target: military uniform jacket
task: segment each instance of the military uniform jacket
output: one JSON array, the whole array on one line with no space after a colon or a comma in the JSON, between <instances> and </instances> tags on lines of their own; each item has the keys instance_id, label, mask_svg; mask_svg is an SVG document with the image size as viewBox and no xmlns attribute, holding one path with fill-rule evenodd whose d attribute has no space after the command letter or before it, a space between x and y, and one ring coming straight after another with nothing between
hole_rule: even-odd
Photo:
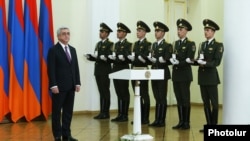
<instances>
[{"instance_id":1,"label":"military uniform jacket","mask_svg":"<svg viewBox=\"0 0 250 141\"><path fill-rule=\"evenodd\" d=\"M130 61L127 57L129 55L131 55L132 45L132 43L128 42L127 39L125 39L121 42L119 41L115 43L115 46L114 51L116 54L116 58L113 62L113 72L114 72L124 69L129 69L129 65ZM119 55L123 55L125 59L125 61L120 60L118 57Z\"/></svg>"},{"instance_id":2,"label":"military uniform jacket","mask_svg":"<svg viewBox=\"0 0 250 141\"><path fill-rule=\"evenodd\" d=\"M198 71L198 84L201 85L216 85L220 83L220 81L217 69L216 67L220 65L222 58L224 50L223 43L220 43L215 40L215 39L211 41L207 47L205 46L206 42L202 42L199 51L199 56L201 52L202 53L204 54L204 61L206 61L206 64L204 65L200 65Z\"/></svg>"},{"instance_id":3,"label":"military uniform jacket","mask_svg":"<svg viewBox=\"0 0 250 141\"><path fill-rule=\"evenodd\" d=\"M151 53L152 57L156 58L156 62L154 63L152 63L152 69L164 69L164 77L165 79L169 79L171 78L170 73L170 69L169 71L168 65L170 65L169 59L171 58L173 52L173 48L171 44L168 43L164 40L162 40L159 44L159 46L157 42L155 42L153 43ZM162 58L166 60L166 63L160 63L159 61L159 57L164 57Z\"/></svg>"},{"instance_id":4,"label":"military uniform jacket","mask_svg":"<svg viewBox=\"0 0 250 141\"><path fill-rule=\"evenodd\" d=\"M174 45L174 53L176 54L176 58L179 62L179 64L177 65L173 65L172 76L172 80L175 81L181 82L188 81L192 81L193 79L192 71L191 66L191 64L186 62L186 58L190 58L190 60L193 60L194 58L195 53L196 49L195 42L191 41L186 38L186 39L182 41L182 43L179 42L182 40L179 40L175 41L173 47Z\"/></svg>"},{"instance_id":5,"label":"military uniform jacket","mask_svg":"<svg viewBox=\"0 0 250 141\"><path fill-rule=\"evenodd\" d=\"M89 56L91 57L87 60L94 61L95 61L95 64L94 75L109 75L107 74L111 73L111 62L108 58L108 55L112 55L113 43L114 45L114 43L110 41L108 39L104 41L105 42L100 41L96 44L95 51L99 52L98 53L97 58L96 58ZM101 59L100 58L101 55L104 55L107 59L107 61L105 61Z\"/></svg>"},{"instance_id":6,"label":"military uniform jacket","mask_svg":"<svg viewBox=\"0 0 250 141\"><path fill-rule=\"evenodd\" d=\"M148 41L147 40L147 39L142 40L144 41L138 41L134 43L134 46L133 51L135 54L135 58L133 62L132 63L132 68L135 67L147 67L149 63L147 57L148 56L150 52L151 46L152 43ZM138 56L140 56L146 61L145 63L141 62L138 58Z\"/></svg>"}]
</instances>

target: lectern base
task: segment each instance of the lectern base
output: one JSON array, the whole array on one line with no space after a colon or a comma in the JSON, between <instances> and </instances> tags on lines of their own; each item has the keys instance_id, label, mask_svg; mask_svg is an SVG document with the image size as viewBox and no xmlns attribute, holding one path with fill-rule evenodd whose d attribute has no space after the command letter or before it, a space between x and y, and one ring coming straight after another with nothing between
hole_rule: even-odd
<instances>
[{"instance_id":1,"label":"lectern base","mask_svg":"<svg viewBox=\"0 0 250 141\"><path fill-rule=\"evenodd\" d=\"M153 141L153 137L147 134L143 134L141 135L125 135L121 137L121 141Z\"/></svg>"}]
</instances>

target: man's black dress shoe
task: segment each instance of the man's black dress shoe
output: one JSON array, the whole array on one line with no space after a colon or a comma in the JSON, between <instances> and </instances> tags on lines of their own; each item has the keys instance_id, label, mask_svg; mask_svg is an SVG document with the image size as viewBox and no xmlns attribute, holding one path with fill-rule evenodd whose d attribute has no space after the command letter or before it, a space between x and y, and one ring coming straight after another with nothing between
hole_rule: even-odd
<instances>
[{"instance_id":1,"label":"man's black dress shoe","mask_svg":"<svg viewBox=\"0 0 250 141\"><path fill-rule=\"evenodd\" d=\"M63 141L79 141L71 136L67 137L63 137Z\"/></svg>"},{"instance_id":2,"label":"man's black dress shoe","mask_svg":"<svg viewBox=\"0 0 250 141\"><path fill-rule=\"evenodd\" d=\"M59 137L55 137L55 141L61 141L61 138Z\"/></svg>"}]
</instances>

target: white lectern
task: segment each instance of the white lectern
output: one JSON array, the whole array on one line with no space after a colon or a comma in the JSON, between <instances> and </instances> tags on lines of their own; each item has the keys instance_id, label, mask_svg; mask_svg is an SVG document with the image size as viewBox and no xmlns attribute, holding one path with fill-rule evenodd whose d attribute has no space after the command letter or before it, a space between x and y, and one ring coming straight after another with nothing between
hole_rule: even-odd
<instances>
[{"instance_id":1,"label":"white lectern","mask_svg":"<svg viewBox=\"0 0 250 141\"><path fill-rule=\"evenodd\" d=\"M153 70L138 70L124 69L120 71L119 71L109 74L109 78L112 79L132 80L136 80L135 90L134 101L134 112L133 129L133 133L129 135L125 135L121 137L121 140L124 141L152 141L153 139L153 137L148 134L142 134L141 131L141 118L140 99L140 88L139 86L140 80L160 80L164 79L164 71L163 69Z\"/></svg>"}]
</instances>

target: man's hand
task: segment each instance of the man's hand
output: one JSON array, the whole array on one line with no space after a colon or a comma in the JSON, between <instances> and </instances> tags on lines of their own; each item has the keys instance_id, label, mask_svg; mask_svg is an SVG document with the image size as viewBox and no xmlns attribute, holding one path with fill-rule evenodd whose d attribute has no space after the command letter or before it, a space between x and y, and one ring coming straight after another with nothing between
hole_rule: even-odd
<instances>
[{"instance_id":1,"label":"man's hand","mask_svg":"<svg viewBox=\"0 0 250 141\"><path fill-rule=\"evenodd\" d=\"M197 63L201 65L205 65L206 63L206 61L200 60L198 60Z\"/></svg>"},{"instance_id":2,"label":"man's hand","mask_svg":"<svg viewBox=\"0 0 250 141\"><path fill-rule=\"evenodd\" d=\"M80 85L76 85L75 87L75 91L78 92L80 91Z\"/></svg>"},{"instance_id":3,"label":"man's hand","mask_svg":"<svg viewBox=\"0 0 250 141\"><path fill-rule=\"evenodd\" d=\"M138 58L141 62L145 63L146 61L144 58L139 55Z\"/></svg>"},{"instance_id":4,"label":"man's hand","mask_svg":"<svg viewBox=\"0 0 250 141\"><path fill-rule=\"evenodd\" d=\"M135 57L131 55L129 55L127 56L129 60L134 61Z\"/></svg>"},{"instance_id":5,"label":"man's hand","mask_svg":"<svg viewBox=\"0 0 250 141\"><path fill-rule=\"evenodd\" d=\"M179 64L179 60L172 58L170 58L170 63L171 61L172 65L178 65Z\"/></svg>"},{"instance_id":6,"label":"man's hand","mask_svg":"<svg viewBox=\"0 0 250 141\"><path fill-rule=\"evenodd\" d=\"M92 57L97 58L97 55L95 54L90 54Z\"/></svg>"},{"instance_id":7,"label":"man's hand","mask_svg":"<svg viewBox=\"0 0 250 141\"><path fill-rule=\"evenodd\" d=\"M112 55L108 55L108 58L112 60L115 60L116 58L116 57Z\"/></svg>"},{"instance_id":8,"label":"man's hand","mask_svg":"<svg viewBox=\"0 0 250 141\"><path fill-rule=\"evenodd\" d=\"M59 90L57 86L52 88L51 87L51 92L54 94L59 94Z\"/></svg>"},{"instance_id":9,"label":"man's hand","mask_svg":"<svg viewBox=\"0 0 250 141\"><path fill-rule=\"evenodd\" d=\"M100 55L100 59L104 61L108 60L107 59L104 55Z\"/></svg>"},{"instance_id":10,"label":"man's hand","mask_svg":"<svg viewBox=\"0 0 250 141\"><path fill-rule=\"evenodd\" d=\"M190 58L186 58L186 62L189 63L193 64L194 62L193 60L192 62Z\"/></svg>"},{"instance_id":11,"label":"man's hand","mask_svg":"<svg viewBox=\"0 0 250 141\"><path fill-rule=\"evenodd\" d=\"M118 55L118 58L123 61L125 61L125 59L123 55Z\"/></svg>"},{"instance_id":12,"label":"man's hand","mask_svg":"<svg viewBox=\"0 0 250 141\"><path fill-rule=\"evenodd\" d=\"M85 56L88 60L90 58L90 54L84 54L84 58Z\"/></svg>"},{"instance_id":13,"label":"man's hand","mask_svg":"<svg viewBox=\"0 0 250 141\"><path fill-rule=\"evenodd\" d=\"M163 59L162 55L160 58L159 56L159 62L161 63L165 63L167 62Z\"/></svg>"}]
</instances>

